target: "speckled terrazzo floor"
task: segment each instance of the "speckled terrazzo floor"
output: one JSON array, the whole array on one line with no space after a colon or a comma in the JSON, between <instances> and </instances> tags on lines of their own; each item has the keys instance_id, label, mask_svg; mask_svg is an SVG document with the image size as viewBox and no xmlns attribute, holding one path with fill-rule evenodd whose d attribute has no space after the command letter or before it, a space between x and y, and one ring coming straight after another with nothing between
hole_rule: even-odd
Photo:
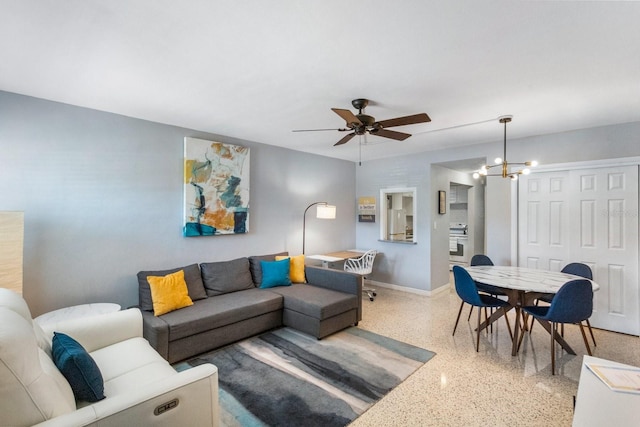
<instances>
[{"instance_id":1,"label":"speckled terrazzo floor","mask_svg":"<svg viewBox=\"0 0 640 427\"><path fill-rule=\"evenodd\" d=\"M467 322L468 308L464 309L456 335L452 338L452 331L460 301L453 290L429 297L378 287L378 297L374 303L364 298L363 318L359 327L436 352L436 356L351 424L355 427L376 426L570 426L572 421L573 397L576 393L583 355L587 353L578 328L572 325L566 328L565 337L578 355L572 356L558 350L555 376L551 376L549 334L539 325L534 326L531 336L526 336L518 356L511 357L511 341L504 321L500 319L492 334L480 336L480 351L476 354L473 328L476 321L475 315ZM594 329L597 345L593 352L594 356L640 366L640 338Z\"/></svg>"}]
</instances>

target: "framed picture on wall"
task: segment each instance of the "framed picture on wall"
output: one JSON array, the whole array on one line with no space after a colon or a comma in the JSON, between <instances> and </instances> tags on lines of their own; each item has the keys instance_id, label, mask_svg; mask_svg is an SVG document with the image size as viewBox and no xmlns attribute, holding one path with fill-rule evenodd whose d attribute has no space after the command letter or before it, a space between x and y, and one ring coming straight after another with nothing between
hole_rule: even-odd
<instances>
[{"instance_id":1,"label":"framed picture on wall","mask_svg":"<svg viewBox=\"0 0 640 427\"><path fill-rule=\"evenodd\" d=\"M184 222L183 233L184 237L201 236L210 236L232 234L246 234L249 230L249 184L250 150L246 147L188 137L184 137Z\"/></svg>"},{"instance_id":2,"label":"framed picture on wall","mask_svg":"<svg viewBox=\"0 0 640 427\"><path fill-rule=\"evenodd\" d=\"M439 192L438 190L438 213L441 214L445 214L446 212L446 191L444 191L440 190Z\"/></svg>"}]
</instances>

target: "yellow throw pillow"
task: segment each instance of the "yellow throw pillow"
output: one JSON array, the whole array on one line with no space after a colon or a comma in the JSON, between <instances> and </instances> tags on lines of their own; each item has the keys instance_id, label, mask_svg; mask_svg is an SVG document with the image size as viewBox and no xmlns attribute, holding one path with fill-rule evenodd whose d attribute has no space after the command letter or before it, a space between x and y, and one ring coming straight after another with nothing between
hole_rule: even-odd
<instances>
[{"instance_id":1,"label":"yellow throw pillow","mask_svg":"<svg viewBox=\"0 0 640 427\"><path fill-rule=\"evenodd\" d=\"M188 289L184 277L184 270L179 271L165 276L147 276L147 280L150 286L152 302L155 316L159 316L166 313L185 307L193 305L193 302L188 294Z\"/></svg>"},{"instance_id":2,"label":"yellow throw pillow","mask_svg":"<svg viewBox=\"0 0 640 427\"><path fill-rule=\"evenodd\" d=\"M290 257L289 256L276 256L274 260L279 261L288 258L290 258L290 272L289 272L291 283L306 283L305 272L305 263L304 254Z\"/></svg>"}]
</instances>

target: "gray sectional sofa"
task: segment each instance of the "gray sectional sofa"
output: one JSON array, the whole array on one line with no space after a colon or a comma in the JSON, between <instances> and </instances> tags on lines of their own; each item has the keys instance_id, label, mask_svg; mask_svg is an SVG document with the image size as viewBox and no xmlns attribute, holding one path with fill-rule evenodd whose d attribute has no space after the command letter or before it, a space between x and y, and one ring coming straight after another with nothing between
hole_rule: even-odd
<instances>
[{"instance_id":1,"label":"gray sectional sofa","mask_svg":"<svg viewBox=\"0 0 640 427\"><path fill-rule=\"evenodd\" d=\"M246 257L228 261L198 264L162 271L142 271L138 273L139 295L139 304L143 317L143 335L158 352L172 364L196 355L283 325L296 329L320 339L349 326L358 324L362 317L362 277L348 272L312 266L305 266L306 283L260 289L262 274L261 261L275 261L275 256L279 254ZM195 304L155 317L147 276L163 276L184 269L188 293Z\"/></svg>"}]
</instances>

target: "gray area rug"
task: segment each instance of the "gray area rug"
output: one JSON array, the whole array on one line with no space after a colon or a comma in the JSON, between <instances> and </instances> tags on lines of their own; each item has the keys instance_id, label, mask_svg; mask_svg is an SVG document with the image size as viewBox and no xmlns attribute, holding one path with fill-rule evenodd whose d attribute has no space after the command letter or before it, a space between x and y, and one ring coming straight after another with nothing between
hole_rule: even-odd
<instances>
[{"instance_id":1,"label":"gray area rug","mask_svg":"<svg viewBox=\"0 0 640 427\"><path fill-rule=\"evenodd\" d=\"M353 327L319 340L289 328L271 331L174 365L177 371L208 362L218 366L222 425L229 426L346 426L435 355L432 352Z\"/></svg>"}]
</instances>

